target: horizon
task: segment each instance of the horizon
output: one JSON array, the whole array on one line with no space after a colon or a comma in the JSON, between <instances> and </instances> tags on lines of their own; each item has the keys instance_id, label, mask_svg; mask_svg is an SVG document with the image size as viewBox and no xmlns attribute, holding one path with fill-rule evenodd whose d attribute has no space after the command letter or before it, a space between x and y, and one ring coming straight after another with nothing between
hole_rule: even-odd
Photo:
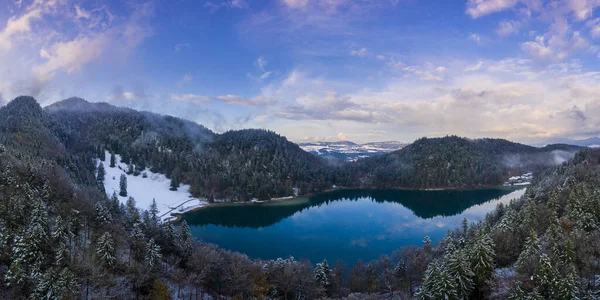
<instances>
[{"instance_id":1,"label":"horizon","mask_svg":"<svg viewBox=\"0 0 600 300\"><path fill-rule=\"evenodd\" d=\"M330 140L293 140L286 136L274 130L266 128L242 128L245 129L251 129L270 130L284 137L290 141L298 145L316 143L352 143L358 145L362 145L376 143L400 143L406 146L419 139L426 138L428 139L441 138L453 136L473 140L491 138L486 136L478 137L469 137L453 134L449 134L441 136L422 136L410 141L386 140L379 140L364 142L358 142L346 139L345 137L342 138L338 136ZM119 106L106 102L91 102L80 97L74 96L47 105L43 105L35 97L27 95L21 95L0 105L0 109L20 97L30 97L43 109L58 103L69 100L74 99L82 100L89 104L107 104L119 108L132 109L129 107L123 106ZM569 144L569 142L581 142L590 139L599 139L600 137L595 136L583 139L576 139L556 138L553 140L549 140L542 144L533 144L517 142L509 139L504 139L510 142L515 142L535 147L542 147L553 144ZM134 109L135 111L155 114L159 116L173 116L156 112L147 111ZM192 120L181 118L182 119L205 127L205 125ZM216 132L212 130L214 134L221 134L224 132ZM598 147L594 145L590 147Z\"/></svg>"},{"instance_id":2,"label":"horizon","mask_svg":"<svg viewBox=\"0 0 600 300\"><path fill-rule=\"evenodd\" d=\"M596 10L600 4L578 0L565 2L482 0L445 1L382 0L368 2L344 0L271 0L267 1L225 0L194 2L140 1L75 2L70 0L9 1L0 13L0 57L6 63L0 67L0 106L21 94L33 95L43 107L75 95L92 102L106 102L113 105L175 116L201 124L216 132L246 128L262 128L272 130L296 142L348 140L359 143L386 141L408 142L423 136L432 137L454 135L472 138L500 138L532 145L563 139L583 139L600 135L600 74L598 70L600 19Z\"/></svg>"}]
</instances>

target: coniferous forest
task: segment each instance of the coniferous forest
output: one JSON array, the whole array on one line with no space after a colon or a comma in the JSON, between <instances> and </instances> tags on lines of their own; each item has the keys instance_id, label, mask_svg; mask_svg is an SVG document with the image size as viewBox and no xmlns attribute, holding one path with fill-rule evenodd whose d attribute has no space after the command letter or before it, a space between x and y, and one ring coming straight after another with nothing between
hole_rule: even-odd
<instances>
[{"instance_id":1,"label":"coniferous forest","mask_svg":"<svg viewBox=\"0 0 600 300\"><path fill-rule=\"evenodd\" d=\"M600 151L558 144L539 148L494 139L469 140L457 137L421 139L399 151L346 164L332 164L303 151L284 137L266 130L241 130L218 134L189 121L101 104L91 104L75 97L42 109L32 97L19 97L0 109L0 276L3 282L0 293L2 299L314 299L598 299L600 294ZM244 201L254 198L263 199L299 194L316 193L332 186L406 188L469 187L500 184L510 176L525 171L536 171L534 181L523 196L507 205L500 205L481 222L462 224L437 244L425 237L421 246L407 247L368 262L323 262L316 265L290 258L267 261L255 259L195 240L188 225L161 222L155 204L149 207L137 207L132 197L125 205L104 192L104 171L94 161L114 166L115 153L131 166L130 171L141 175L147 169L166 174L175 190L180 182L188 184L193 195L211 200ZM126 193L126 180L121 183Z\"/></svg>"}]
</instances>

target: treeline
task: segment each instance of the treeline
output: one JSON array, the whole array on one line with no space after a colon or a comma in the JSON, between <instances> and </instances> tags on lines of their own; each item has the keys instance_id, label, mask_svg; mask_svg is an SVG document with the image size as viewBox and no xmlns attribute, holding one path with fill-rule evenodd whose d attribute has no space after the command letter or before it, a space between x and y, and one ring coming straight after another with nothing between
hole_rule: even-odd
<instances>
[{"instance_id":1,"label":"treeline","mask_svg":"<svg viewBox=\"0 0 600 300\"><path fill-rule=\"evenodd\" d=\"M543 148L536 148L499 139L483 139L471 140L454 136L433 139L423 138L399 151L350 163L336 165L305 152L285 138L270 131L256 129L231 131L218 135L200 125L173 117L163 116L97 103L92 104L76 97L46 107L47 117L52 120L50 128L70 152L88 152L103 156L105 150L119 154L126 163L132 165L139 173L147 168L154 172L164 173L170 179L191 185L190 191L193 196L230 201L244 201L256 198L261 200L323 191L334 186L388 188L459 188L502 184L508 177L532 171L539 171L571 157L582 148L568 145L553 145Z\"/></svg>"},{"instance_id":2,"label":"treeline","mask_svg":"<svg viewBox=\"0 0 600 300\"><path fill-rule=\"evenodd\" d=\"M155 206L139 209L132 198L125 204L119 203L116 197L108 198L98 180L93 159L99 157L97 140L71 131L76 128L58 124L44 113L34 100L25 97L0 109L0 277L4 283L0 288L0 299L80 299L99 298L130 299L203 299L204 295L245 299L317 299L321 298L378 299L384 298L461 299L472 297L495 299L569 299L598 297L600 266L600 150L584 150L568 163L539 175L523 197L505 206L501 205L482 222L467 225L451 232L436 246L426 236L423 247L407 247L371 263L356 262L350 270L338 262L333 267L326 262L316 265L290 258L271 261L253 260L242 254L230 252L194 240L186 223L176 227L159 221ZM253 142L240 140L223 143L224 150L233 155L253 148ZM134 127L124 127L118 135L139 138ZM173 147L187 147L185 143L173 143Z\"/></svg>"}]
</instances>

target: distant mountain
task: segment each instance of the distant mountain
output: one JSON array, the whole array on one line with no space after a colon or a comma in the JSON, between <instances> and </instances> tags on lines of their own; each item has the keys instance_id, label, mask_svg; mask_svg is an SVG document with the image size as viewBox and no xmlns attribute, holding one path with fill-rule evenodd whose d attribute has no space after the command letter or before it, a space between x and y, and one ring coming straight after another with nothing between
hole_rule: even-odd
<instances>
[{"instance_id":1,"label":"distant mountain","mask_svg":"<svg viewBox=\"0 0 600 300\"><path fill-rule=\"evenodd\" d=\"M592 138L580 139L575 139L557 138L546 141L546 143L551 144L565 144L585 147L596 148L600 147L600 137L590 137Z\"/></svg>"},{"instance_id":2,"label":"distant mountain","mask_svg":"<svg viewBox=\"0 0 600 300\"><path fill-rule=\"evenodd\" d=\"M304 150L315 155L331 160L337 160L350 162L369 157L380 155L401 149L407 145L407 144L395 141L375 142L360 144L348 141L340 141L336 142L315 142L299 143L298 145Z\"/></svg>"}]
</instances>

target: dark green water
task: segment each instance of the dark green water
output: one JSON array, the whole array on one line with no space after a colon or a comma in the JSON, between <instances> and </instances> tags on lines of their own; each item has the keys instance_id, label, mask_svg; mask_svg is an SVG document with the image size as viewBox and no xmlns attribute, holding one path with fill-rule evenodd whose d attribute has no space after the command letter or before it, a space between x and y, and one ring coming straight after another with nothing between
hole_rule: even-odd
<instances>
[{"instance_id":1,"label":"dark green water","mask_svg":"<svg viewBox=\"0 0 600 300\"><path fill-rule=\"evenodd\" d=\"M460 227L463 218L472 221L480 220L499 203L508 203L511 199L520 197L525 191L500 188L447 191L362 190L348 190L325 193L310 197L285 201L255 204L236 204L216 206L185 214L183 218L191 225L193 234L201 240L216 244L223 248L241 252L255 258L272 259L293 256L297 259L307 259L317 263L325 258L332 262L341 259L351 265L359 259L366 261L377 258L383 254L389 254L405 245L420 245L425 236L430 236L435 241L441 239L448 230Z\"/></svg>"}]
</instances>

